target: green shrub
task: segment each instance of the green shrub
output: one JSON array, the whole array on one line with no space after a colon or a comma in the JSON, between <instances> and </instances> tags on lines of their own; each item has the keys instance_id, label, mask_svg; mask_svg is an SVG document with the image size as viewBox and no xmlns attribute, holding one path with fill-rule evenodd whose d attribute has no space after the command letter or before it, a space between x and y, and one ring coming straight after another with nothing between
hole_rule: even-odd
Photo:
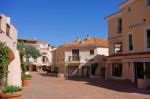
<instances>
[{"instance_id":1,"label":"green shrub","mask_svg":"<svg viewBox=\"0 0 150 99\"><path fill-rule=\"evenodd\" d=\"M0 79L2 82L2 87L4 87L7 83L7 79L6 81L8 72L9 56L9 49L8 48L4 43L0 42Z\"/></svg>"},{"instance_id":2,"label":"green shrub","mask_svg":"<svg viewBox=\"0 0 150 99\"><path fill-rule=\"evenodd\" d=\"M10 86L6 86L3 88L3 92L6 93L10 93L19 92L23 90L21 87L17 86L9 85Z\"/></svg>"},{"instance_id":3,"label":"green shrub","mask_svg":"<svg viewBox=\"0 0 150 99\"><path fill-rule=\"evenodd\" d=\"M23 78L31 78L33 76L30 74L24 74L23 72L22 77Z\"/></svg>"}]
</instances>

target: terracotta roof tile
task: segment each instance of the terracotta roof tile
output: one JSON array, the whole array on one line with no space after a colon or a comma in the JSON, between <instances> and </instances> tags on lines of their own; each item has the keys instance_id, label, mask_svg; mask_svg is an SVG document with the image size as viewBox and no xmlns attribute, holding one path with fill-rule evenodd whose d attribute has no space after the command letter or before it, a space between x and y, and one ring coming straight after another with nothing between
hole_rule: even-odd
<instances>
[{"instance_id":1,"label":"terracotta roof tile","mask_svg":"<svg viewBox=\"0 0 150 99\"><path fill-rule=\"evenodd\" d=\"M108 47L108 41L104 39L98 38L89 38L91 39L86 39L78 41L70 42L71 43L66 43L62 46L68 47L79 46L85 45L83 46L90 45L94 45L99 46Z\"/></svg>"}]
</instances>

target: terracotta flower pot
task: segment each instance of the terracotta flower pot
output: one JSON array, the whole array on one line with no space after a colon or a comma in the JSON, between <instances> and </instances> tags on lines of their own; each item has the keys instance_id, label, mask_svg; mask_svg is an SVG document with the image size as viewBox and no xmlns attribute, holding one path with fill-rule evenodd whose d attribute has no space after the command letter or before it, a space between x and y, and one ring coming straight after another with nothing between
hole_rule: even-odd
<instances>
[{"instance_id":1,"label":"terracotta flower pot","mask_svg":"<svg viewBox=\"0 0 150 99\"><path fill-rule=\"evenodd\" d=\"M22 78L22 83L23 87L28 86L31 80L31 78Z\"/></svg>"},{"instance_id":2,"label":"terracotta flower pot","mask_svg":"<svg viewBox=\"0 0 150 99\"><path fill-rule=\"evenodd\" d=\"M3 99L19 99L22 94L22 90L21 92L8 93L1 93L0 95L2 98Z\"/></svg>"}]
</instances>

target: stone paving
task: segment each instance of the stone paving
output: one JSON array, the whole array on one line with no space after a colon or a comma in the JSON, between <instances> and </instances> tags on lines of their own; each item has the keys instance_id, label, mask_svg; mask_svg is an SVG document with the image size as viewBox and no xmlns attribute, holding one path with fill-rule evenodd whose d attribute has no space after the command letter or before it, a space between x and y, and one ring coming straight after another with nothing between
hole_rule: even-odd
<instances>
[{"instance_id":1,"label":"stone paving","mask_svg":"<svg viewBox=\"0 0 150 99\"><path fill-rule=\"evenodd\" d=\"M150 90L148 89L139 89L135 87L137 86L128 82L116 81L107 81L99 78L99 79L95 78L91 79L80 79L64 80L64 79L51 76L47 76L45 72L45 74L39 74L35 72L31 74L33 75L33 77L31 82L29 86L25 88L22 96L21 99L150 99Z\"/></svg>"}]
</instances>

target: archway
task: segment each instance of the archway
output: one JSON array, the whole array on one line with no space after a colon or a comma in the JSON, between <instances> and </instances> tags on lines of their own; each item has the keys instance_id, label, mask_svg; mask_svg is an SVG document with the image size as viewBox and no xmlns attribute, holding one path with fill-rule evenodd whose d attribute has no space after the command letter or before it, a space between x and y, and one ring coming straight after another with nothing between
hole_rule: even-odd
<instances>
[{"instance_id":1,"label":"archway","mask_svg":"<svg viewBox=\"0 0 150 99\"><path fill-rule=\"evenodd\" d=\"M29 67L29 71L36 72L38 71L38 69L36 65L30 65Z\"/></svg>"}]
</instances>

